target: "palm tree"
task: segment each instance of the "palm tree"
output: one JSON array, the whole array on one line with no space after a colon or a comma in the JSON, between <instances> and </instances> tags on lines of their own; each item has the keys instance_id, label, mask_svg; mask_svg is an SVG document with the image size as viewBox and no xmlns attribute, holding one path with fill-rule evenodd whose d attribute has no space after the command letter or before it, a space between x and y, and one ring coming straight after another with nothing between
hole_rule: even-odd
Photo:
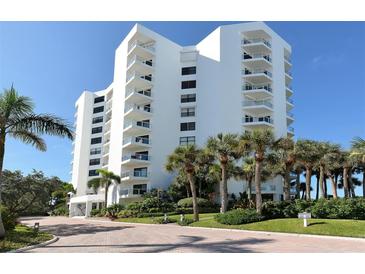
<instances>
[{"instance_id":1,"label":"palm tree","mask_svg":"<svg viewBox=\"0 0 365 274\"><path fill-rule=\"evenodd\" d=\"M216 137L212 137L208 138L207 145L206 144L207 149L210 153L216 157L220 164L221 170L221 182L220 187L221 205L220 212L223 213L227 211L228 201L227 181L228 179L228 164L239 156L238 145L239 147L238 136L235 134L225 134L219 133Z\"/></svg>"},{"instance_id":2,"label":"palm tree","mask_svg":"<svg viewBox=\"0 0 365 274\"><path fill-rule=\"evenodd\" d=\"M166 165L165 167L167 171L171 172L176 171L185 173L189 182L192 196L193 203L193 207L194 221L199 221L199 214L198 210L196 186L195 184L196 178L196 173L198 168L201 163L201 156L203 152L194 145L188 145L186 146L180 146L175 149L173 153L168 156Z\"/></svg>"},{"instance_id":3,"label":"palm tree","mask_svg":"<svg viewBox=\"0 0 365 274\"><path fill-rule=\"evenodd\" d=\"M283 186L284 194L284 200L290 200L290 187L291 179L290 174L296 161L295 148L295 143L293 139L289 137L281 138L275 142L274 147L274 154L277 159L277 163L281 172L284 176L284 188Z\"/></svg>"},{"instance_id":4,"label":"palm tree","mask_svg":"<svg viewBox=\"0 0 365 274\"><path fill-rule=\"evenodd\" d=\"M112 172L102 169L98 169L97 172L102 176L95 178L94 178L88 181L88 186L89 188L93 188L95 192L96 192L98 188L103 187L105 190L104 206L106 209L107 205L107 202L108 190L110 186L113 182L120 184L121 180L121 178L117 175Z\"/></svg>"},{"instance_id":5,"label":"palm tree","mask_svg":"<svg viewBox=\"0 0 365 274\"><path fill-rule=\"evenodd\" d=\"M294 164L293 169L296 175L295 185L296 187L296 198L299 199L301 198L300 194L301 190L301 187L300 176L303 171L304 168L303 165L299 162L298 161Z\"/></svg>"},{"instance_id":6,"label":"palm tree","mask_svg":"<svg viewBox=\"0 0 365 274\"><path fill-rule=\"evenodd\" d=\"M351 151L350 156L353 160L357 162L358 166L362 169L363 175L362 183L363 189L363 197L365 197L365 140L359 137L355 137L352 141L351 146Z\"/></svg>"},{"instance_id":7,"label":"palm tree","mask_svg":"<svg viewBox=\"0 0 365 274\"><path fill-rule=\"evenodd\" d=\"M254 178L255 174L255 159L252 157L245 157L243 160L242 174L244 179L247 183L247 197L250 202L252 199L252 182Z\"/></svg>"},{"instance_id":8,"label":"palm tree","mask_svg":"<svg viewBox=\"0 0 365 274\"><path fill-rule=\"evenodd\" d=\"M22 141L23 143L30 144L40 151L46 151L47 147L45 142L40 135L45 134L55 136L66 137L73 141L73 132L68 124L63 120L55 116L48 114L37 114L33 113L34 105L31 98L19 95L12 85L10 89L5 89L3 93L0 96L0 178L2 174L5 152L5 146L7 137L13 138ZM0 211L0 239L5 236L5 232ZM1 206L1 186L2 184L0 179L0 204Z\"/></svg>"},{"instance_id":9,"label":"palm tree","mask_svg":"<svg viewBox=\"0 0 365 274\"><path fill-rule=\"evenodd\" d=\"M255 186L256 208L257 212L261 214L262 208L261 181L263 163L266 157L266 154L268 150L273 148L275 142L274 135L272 131L268 129L264 129L260 130L254 130L251 132L247 131L240 137L240 141L248 144L254 153L255 163Z\"/></svg>"},{"instance_id":10,"label":"palm tree","mask_svg":"<svg viewBox=\"0 0 365 274\"><path fill-rule=\"evenodd\" d=\"M315 163L319 160L320 156L320 154L318 148L318 142L312 140L308 140L304 139L305 140L298 140L296 144L296 156L298 161L305 167L306 171L306 200L310 200L311 198L311 179L313 170Z\"/></svg>"},{"instance_id":11,"label":"palm tree","mask_svg":"<svg viewBox=\"0 0 365 274\"><path fill-rule=\"evenodd\" d=\"M352 157L350 157L350 152L346 151L342 151L342 158L343 176L342 174L343 182L344 194L345 198L349 198L351 194L352 185L351 183L352 169L354 165L354 161Z\"/></svg>"}]
</instances>

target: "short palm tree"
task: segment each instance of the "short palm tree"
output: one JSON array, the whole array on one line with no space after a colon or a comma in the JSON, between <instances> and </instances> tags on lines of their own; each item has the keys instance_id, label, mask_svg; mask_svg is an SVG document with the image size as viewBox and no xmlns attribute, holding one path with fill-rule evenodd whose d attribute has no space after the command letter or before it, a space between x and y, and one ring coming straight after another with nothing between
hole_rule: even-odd
<instances>
[{"instance_id":1,"label":"short palm tree","mask_svg":"<svg viewBox=\"0 0 365 274\"><path fill-rule=\"evenodd\" d=\"M186 146L180 146L175 149L173 153L168 156L166 165L165 167L167 171L172 172L176 171L185 173L189 182L192 196L193 204L193 210L194 218L193 216L194 221L199 221L199 212L197 200L196 183L196 172L201 162L201 158L202 150L197 148L195 145L188 145Z\"/></svg>"},{"instance_id":2,"label":"short palm tree","mask_svg":"<svg viewBox=\"0 0 365 274\"><path fill-rule=\"evenodd\" d=\"M45 142L41 137L42 134L46 134L54 136L66 137L73 141L73 132L70 126L63 120L55 116L48 114L37 114L33 113L34 105L31 98L19 95L12 85L10 89L5 89L3 93L0 96L0 179L2 174L5 152L5 145L8 137L22 141L24 143L33 145L37 149L41 151L46 151L47 147ZM4 237L5 232L0 213L0 239ZM0 181L0 205L1 203L1 179Z\"/></svg>"},{"instance_id":3,"label":"short palm tree","mask_svg":"<svg viewBox=\"0 0 365 274\"><path fill-rule=\"evenodd\" d=\"M252 199L252 183L255 176L255 159L252 157L246 157L243 159L243 163L242 172L243 177L247 183L247 197L250 202Z\"/></svg>"},{"instance_id":4,"label":"short palm tree","mask_svg":"<svg viewBox=\"0 0 365 274\"><path fill-rule=\"evenodd\" d=\"M316 162L320 159L320 155L318 147L318 142L312 140L302 139L304 140L299 140L297 141L295 151L297 160L305 167L306 171L306 200L310 200L311 198L311 179L314 167Z\"/></svg>"},{"instance_id":5,"label":"short palm tree","mask_svg":"<svg viewBox=\"0 0 365 274\"><path fill-rule=\"evenodd\" d=\"M97 172L102 176L95 178L94 178L88 181L88 186L89 188L93 188L95 192L96 192L98 188L104 188L105 191L104 196L104 205L105 209L107 206L108 190L109 188L113 183L120 184L121 180L120 176L117 175L110 171L102 169L98 169Z\"/></svg>"},{"instance_id":6,"label":"short palm tree","mask_svg":"<svg viewBox=\"0 0 365 274\"><path fill-rule=\"evenodd\" d=\"M221 205L220 212L223 213L227 211L228 203L228 192L227 188L228 172L228 167L229 163L233 161L234 159L238 158L239 154L238 148L239 148L238 136L235 134L225 134L219 133L216 137L212 137L208 138L207 144L206 146L208 151L217 159L220 164L221 170L221 180L220 189Z\"/></svg>"},{"instance_id":7,"label":"short palm tree","mask_svg":"<svg viewBox=\"0 0 365 274\"><path fill-rule=\"evenodd\" d=\"M262 177L261 179L262 173L263 163L266 157L268 150L272 149L275 142L273 131L269 129L260 129L258 130L254 130L251 132L245 132L240 138L241 142L246 143L254 153L255 163L255 186L256 208L257 212L261 214L262 208L262 204L261 185Z\"/></svg>"}]
</instances>

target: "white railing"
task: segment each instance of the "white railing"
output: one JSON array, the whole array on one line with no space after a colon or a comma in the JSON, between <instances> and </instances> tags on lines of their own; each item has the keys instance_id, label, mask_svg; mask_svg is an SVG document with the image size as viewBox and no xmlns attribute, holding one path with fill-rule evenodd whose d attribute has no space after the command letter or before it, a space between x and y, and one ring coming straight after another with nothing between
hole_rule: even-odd
<instances>
[{"instance_id":1,"label":"white railing","mask_svg":"<svg viewBox=\"0 0 365 274\"><path fill-rule=\"evenodd\" d=\"M152 112L152 108L147 106L133 105L126 105L125 112L125 113L128 112L132 110L141 111L145 112L150 113Z\"/></svg>"},{"instance_id":2,"label":"white railing","mask_svg":"<svg viewBox=\"0 0 365 274\"><path fill-rule=\"evenodd\" d=\"M260 101L246 101L242 102L242 106L246 107L247 106L260 106L264 105L271 108L273 107L272 103L268 101L262 100L258 100Z\"/></svg>"},{"instance_id":3,"label":"white railing","mask_svg":"<svg viewBox=\"0 0 365 274\"><path fill-rule=\"evenodd\" d=\"M287 116L292 117L293 119L294 115L294 114L289 112L287 112Z\"/></svg>"},{"instance_id":4,"label":"white railing","mask_svg":"<svg viewBox=\"0 0 365 274\"><path fill-rule=\"evenodd\" d=\"M243 117L242 121L244 122L242 123L253 123L264 122L268 123L273 124L273 119L269 117Z\"/></svg>"},{"instance_id":5,"label":"white railing","mask_svg":"<svg viewBox=\"0 0 365 274\"><path fill-rule=\"evenodd\" d=\"M288 71L285 71L285 73L291 77L292 77L292 72Z\"/></svg>"},{"instance_id":6,"label":"white railing","mask_svg":"<svg viewBox=\"0 0 365 274\"><path fill-rule=\"evenodd\" d=\"M288 127L288 131L290 132L294 132L294 128L292 127Z\"/></svg>"},{"instance_id":7,"label":"white railing","mask_svg":"<svg viewBox=\"0 0 365 274\"><path fill-rule=\"evenodd\" d=\"M287 98L287 102L291 103L289 104L294 104L294 103L293 99Z\"/></svg>"},{"instance_id":8,"label":"white railing","mask_svg":"<svg viewBox=\"0 0 365 274\"><path fill-rule=\"evenodd\" d=\"M126 171L121 173L121 178L133 177L140 178L148 178L149 176L149 172L145 171L137 170L132 171L134 170L130 171Z\"/></svg>"},{"instance_id":9,"label":"white railing","mask_svg":"<svg viewBox=\"0 0 365 274\"><path fill-rule=\"evenodd\" d=\"M241 42L243 45L247 45L252 44L262 43L269 47L270 49L271 47L271 43L268 41L262 38L255 38L253 39L245 39Z\"/></svg>"},{"instance_id":10,"label":"white railing","mask_svg":"<svg viewBox=\"0 0 365 274\"><path fill-rule=\"evenodd\" d=\"M125 97L127 97L132 94L135 93L133 94L138 94L150 97L152 96L151 89L143 89L145 90L137 89L131 89L133 90L128 90L126 93Z\"/></svg>"},{"instance_id":11,"label":"white railing","mask_svg":"<svg viewBox=\"0 0 365 274\"><path fill-rule=\"evenodd\" d=\"M286 88L290 90L294 90L293 89L291 85L287 85Z\"/></svg>"},{"instance_id":12,"label":"white railing","mask_svg":"<svg viewBox=\"0 0 365 274\"><path fill-rule=\"evenodd\" d=\"M128 82L133 78L139 78L147 81L152 82L153 79L151 75L144 75L138 72L133 72L135 73L129 74L128 73L127 78L126 82Z\"/></svg>"},{"instance_id":13,"label":"white railing","mask_svg":"<svg viewBox=\"0 0 365 274\"><path fill-rule=\"evenodd\" d=\"M122 161L131 160L136 160L149 161L151 160L151 156L150 156L143 154L135 154L133 155L126 155L122 157Z\"/></svg>"},{"instance_id":14,"label":"white railing","mask_svg":"<svg viewBox=\"0 0 365 274\"><path fill-rule=\"evenodd\" d=\"M292 61L290 57L288 56L284 56L284 58L287 62L291 63Z\"/></svg>"},{"instance_id":15,"label":"white railing","mask_svg":"<svg viewBox=\"0 0 365 274\"><path fill-rule=\"evenodd\" d=\"M125 188L119 191L120 196L141 195L147 192L146 191L146 190L141 189Z\"/></svg>"},{"instance_id":16,"label":"white railing","mask_svg":"<svg viewBox=\"0 0 365 274\"><path fill-rule=\"evenodd\" d=\"M151 143L150 139L149 138L139 137L130 137L123 139L123 145L130 143L134 143L150 145Z\"/></svg>"},{"instance_id":17,"label":"white railing","mask_svg":"<svg viewBox=\"0 0 365 274\"><path fill-rule=\"evenodd\" d=\"M261 59L261 58L266 60L270 62L272 62L272 60L270 56L266 54L246 54L246 53L242 55L242 59L244 60L257 59Z\"/></svg>"},{"instance_id":18,"label":"white railing","mask_svg":"<svg viewBox=\"0 0 365 274\"><path fill-rule=\"evenodd\" d=\"M151 126L150 122L136 121L129 121L124 124L124 129L129 128L127 127L134 126L141 127L150 129L151 127Z\"/></svg>"},{"instance_id":19,"label":"white railing","mask_svg":"<svg viewBox=\"0 0 365 274\"><path fill-rule=\"evenodd\" d=\"M272 89L270 85L255 85L247 84L243 86L242 85L242 90L244 91L257 90L261 90L263 89L267 91L272 93Z\"/></svg>"},{"instance_id":20,"label":"white railing","mask_svg":"<svg viewBox=\"0 0 365 274\"><path fill-rule=\"evenodd\" d=\"M153 67L153 63L152 60L147 60L140 57L136 55L134 57L130 59L127 63L127 67L129 67L134 63L138 61L139 62L148 66Z\"/></svg>"},{"instance_id":21,"label":"white railing","mask_svg":"<svg viewBox=\"0 0 365 274\"><path fill-rule=\"evenodd\" d=\"M260 74L264 74L270 77L272 77L272 73L269 71L263 69L259 69L251 70L246 69L241 71L242 75L247 75Z\"/></svg>"},{"instance_id":22,"label":"white railing","mask_svg":"<svg viewBox=\"0 0 365 274\"><path fill-rule=\"evenodd\" d=\"M134 47L138 46L148 50L152 52L154 52L155 51L154 42L143 43L137 40L134 41L130 44L128 48L128 52L130 52Z\"/></svg>"}]
</instances>

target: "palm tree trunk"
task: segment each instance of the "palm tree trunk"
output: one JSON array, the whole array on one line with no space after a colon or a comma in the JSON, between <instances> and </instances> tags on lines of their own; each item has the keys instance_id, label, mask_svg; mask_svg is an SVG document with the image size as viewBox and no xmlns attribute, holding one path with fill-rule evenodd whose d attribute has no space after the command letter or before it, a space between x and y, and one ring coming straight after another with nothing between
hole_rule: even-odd
<instances>
[{"instance_id":1,"label":"palm tree trunk","mask_svg":"<svg viewBox=\"0 0 365 274\"><path fill-rule=\"evenodd\" d=\"M316 181L317 179L316 184L316 200L318 200L319 196L319 186L320 180L318 174L316 176Z\"/></svg>"},{"instance_id":2,"label":"palm tree trunk","mask_svg":"<svg viewBox=\"0 0 365 274\"><path fill-rule=\"evenodd\" d=\"M333 199L337 199L338 198L337 191L337 184L334 178L334 176L330 175L329 174L330 181L331 179L332 191Z\"/></svg>"},{"instance_id":3,"label":"palm tree trunk","mask_svg":"<svg viewBox=\"0 0 365 274\"><path fill-rule=\"evenodd\" d=\"M348 177L348 173L349 169L348 167L344 167L343 170L343 180L344 194L345 198L349 198L349 190Z\"/></svg>"},{"instance_id":4,"label":"palm tree trunk","mask_svg":"<svg viewBox=\"0 0 365 274\"><path fill-rule=\"evenodd\" d=\"M193 220L195 221L199 221L199 214L198 209L197 196L195 183L193 175L191 173L187 173L187 177L190 184L191 191L193 204Z\"/></svg>"},{"instance_id":5,"label":"palm tree trunk","mask_svg":"<svg viewBox=\"0 0 365 274\"><path fill-rule=\"evenodd\" d=\"M327 198L328 198L328 193L327 180L326 175L323 180L324 190L324 197Z\"/></svg>"},{"instance_id":6,"label":"palm tree trunk","mask_svg":"<svg viewBox=\"0 0 365 274\"><path fill-rule=\"evenodd\" d=\"M255 188L256 206L256 210L260 215L262 211L262 204L261 185L261 168L262 162L260 161L256 161L255 168Z\"/></svg>"},{"instance_id":7,"label":"palm tree trunk","mask_svg":"<svg viewBox=\"0 0 365 274\"><path fill-rule=\"evenodd\" d=\"M311 189L311 183L312 169L308 167L306 169L306 200L311 200L311 192L310 187Z\"/></svg>"},{"instance_id":8,"label":"palm tree trunk","mask_svg":"<svg viewBox=\"0 0 365 274\"><path fill-rule=\"evenodd\" d=\"M107 203L108 189L109 186L107 182L105 185L105 194L104 195L105 199L104 197L105 201L104 208L107 208Z\"/></svg>"},{"instance_id":9,"label":"palm tree trunk","mask_svg":"<svg viewBox=\"0 0 365 274\"><path fill-rule=\"evenodd\" d=\"M363 178L362 182L363 188L363 196L365 199L365 169L364 167L363 174Z\"/></svg>"},{"instance_id":10,"label":"palm tree trunk","mask_svg":"<svg viewBox=\"0 0 365 274\"><path fill-rule=\"evenodd\" d=\"M290 199L290 172L291 168L290 167L286 167L284 179L284 188L283 186L284 194L283 192L284 196L285 197L283 197L285 201L291 200Z\"/></svg>"},{"instance_id":11,"label":"palm tree trunk","mask_svg":"<svg viewBox=\"0 0 365 274\"><path fill-rule=\"evenodd\" d=\"M296 172L296 191L297 197L299 200L300 196L300 172Z\"/></svg>"},{"instance_id":12,"label":"palm tree trunk","mask_svg":"<svg viewBox=\"0 0 365 274\"><path fill-rule=\"evenodd\" d=\"M351 197L353 198L357 197L356 196L354 188L354 185L352 181L352 172L350 169L349 173L348 178L349 176L348 182L349 180L349 189L351 193Z\"/></svg>"},{"instance_id":13,"label":"palm tree trunk","mask_svg":"<svg viewBox=\"0 0 365 274\"><path fill-rule=\"evenodd\" d=\"M322 166L320 166L320 174L319 178L320 188L320 198L324 198L325 196L324 181L324 167Z\"/></svg>"},{"instance_id":14,"label":"palm tree trunk","mask_svg":"<svg viewBox=\"0 0 365 274\"><path fill-rule=\"evenodd\" d=\"M186 188L187 198L191 197L190 196L189 186L186 184L184 184L185 188Z\"/></svg>"},{"instance_id":15,"label":"palm tree trunk","mask_svg":"<svg viewBox=\"0 0 365 274\"><path fill-rule=\"evenodd\" d=\"M1 130L2 133L0 139L0 207L1 209L2 202L1 194L2 192L2 177L3 165L5 149L5 130L3 127ZM5 229L3 223L1 214L1 210L0 211L0 239L3 239L5 236Z\"/></svg>"},{"instance_id":16,"label":"palm tree trunk","mask_svg":"<svg viewBox=\"0 0 365 274\"><path fill-rule=\"evenodd\" d=\"M227 202L228 197L227 190L227 175L226 164L221 164L222 173L221 190L220 188L221 198L221 207L220 211L221 213L225 213L227 210L228 200Z\"/></svg>"},{"instance_id":17,"label":"palm tree trunk","mask_svg":"<svg viewBox=\"0 0 365 274\"><path fill-rule=\"evenodd\" d=\"M247 194L248 200L251 201L252 199L252 179L251 177L248 181Z\"/></svg>"}]
</instances>

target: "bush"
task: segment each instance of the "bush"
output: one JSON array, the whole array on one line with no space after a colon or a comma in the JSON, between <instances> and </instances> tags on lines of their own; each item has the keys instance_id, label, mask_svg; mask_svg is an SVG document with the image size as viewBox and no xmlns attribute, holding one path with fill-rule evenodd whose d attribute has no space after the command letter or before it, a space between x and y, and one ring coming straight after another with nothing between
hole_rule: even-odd
<instances>
[{"instance_id":1,"label":"bush","mask_svg":"<svg viewBox=\"0 0 365 274\"><path fill-rule=\"evenodd\" d=\"M185 198L178 201L177 205L182 208L192 208L193 206L193 200L190 196L190 198ZM209 200L202 198L197 198L198 206L199 208L203 208L212 207L213 205Z\"/></svg>"},{"instance_id":2,"label":"bush","mask_svg":"<svg viewBox=\"0 0 365 274\"><path fill-rule=\"evenodd\" d=\"M111 218L116 218L118 217L118 213L125 208L124 207L124 206L120 204L114 204L106 208L105 212L105 216Z\"/></svg>"},{"instance_id":3,"label":"bush","mask_svg":"<svg viewBox=\"0 0 365 274\"><path fill-rule=\"evenodd\" d=\"M187 226L194 222L193 219L188 218L184 218L181 222L180 218L177 222L179 225L183 226Z\"/></svg>"},{"instance_id":4,"label":"bush","mask_svg":"<svg viewBox=\"0 0 365 274\"><path fill-rule=\"evenodd\" d=\"M167 217L165 221L165 218L163 217L159 217L157 218L153 218L153 222L157 224L164 224L173 223L176 221Z\"/></svg>"},{"instance_id":5,"label":"bush","mask_svg":"<svg viewBox=\"0 0 365 274\"><path fill-rule=\"evenodd\" d=\"M67 206L66 205L62 205L60 206L55 208L52 213L51 215L56 216L68 216L69 214L69 210Z\"/></svg>"},{"instance_id":6,"label":"bush","mask_svg":"<svg viewBox=\"0 0 365 274\"><path fill-rule=\"evenodd\" d=\"M16 215L11 213L6 207L0 205L1 216L3 223L4 227L6 231L10 231L14 229L16 225L16 221L17 217Z\"/></svg>"},{"instance_id":7,"label":"bush","mask_svg":"<svg viewBox=\"0 0 365 274\"><path fill-rule=\"evenodd\" d=\"M156 197L149 197L142 200L144 201L135 202L128 204L126 208L130 210L136 211L140 213L161 213L175 211L176 207L175 203L165 201Z\"/></svg>"},{"instance_id":8,"label":"bush","mask_svg":"<svg viewBox=\"0 0 365 274\"><path fill-rule=\"evenodd\" d=\"M365 198L353 198L351 199L335 199L329 200L321 199L315 203L311 210L313 217L317 218L340 219L354 219L365 220Z\"/></svg>"},{"instance_id":9,"label":"bush","mask_svg":"<svg viewBox=\"0 0 365 274\"><path fill-rule=\"evenodd\" d=\"M122 210L118 212L117 217L120 218L128 218L137 217L138 212L134 210L126 209L124 210Z\"/></svg>"},{"instance_id":10,"label":"bush","mask_svg":"<svg viewBox=\"0 0 365 274\"><path fill-rule=\"evenodd\" d=\"M255 222L262 221L264 218L260 215L253 209L234 209L236 210L232 210L225 213L221 213L216 215L215 218L218 222L222 224L233 225L237 225Z\"/></svg>"},{"instance_id":11,"label":"bush","mask_svg":"<svg viewBox=\"0 0 365 274\"><path fill-rule=\"evenodd\" d=\"M199 208L199 213L218 213L219 211L219 207L209 207L205 208ZM192 214L193 212L193 208L178 208L176 211L177 214Z\"/></svg>"}]
</instances>

